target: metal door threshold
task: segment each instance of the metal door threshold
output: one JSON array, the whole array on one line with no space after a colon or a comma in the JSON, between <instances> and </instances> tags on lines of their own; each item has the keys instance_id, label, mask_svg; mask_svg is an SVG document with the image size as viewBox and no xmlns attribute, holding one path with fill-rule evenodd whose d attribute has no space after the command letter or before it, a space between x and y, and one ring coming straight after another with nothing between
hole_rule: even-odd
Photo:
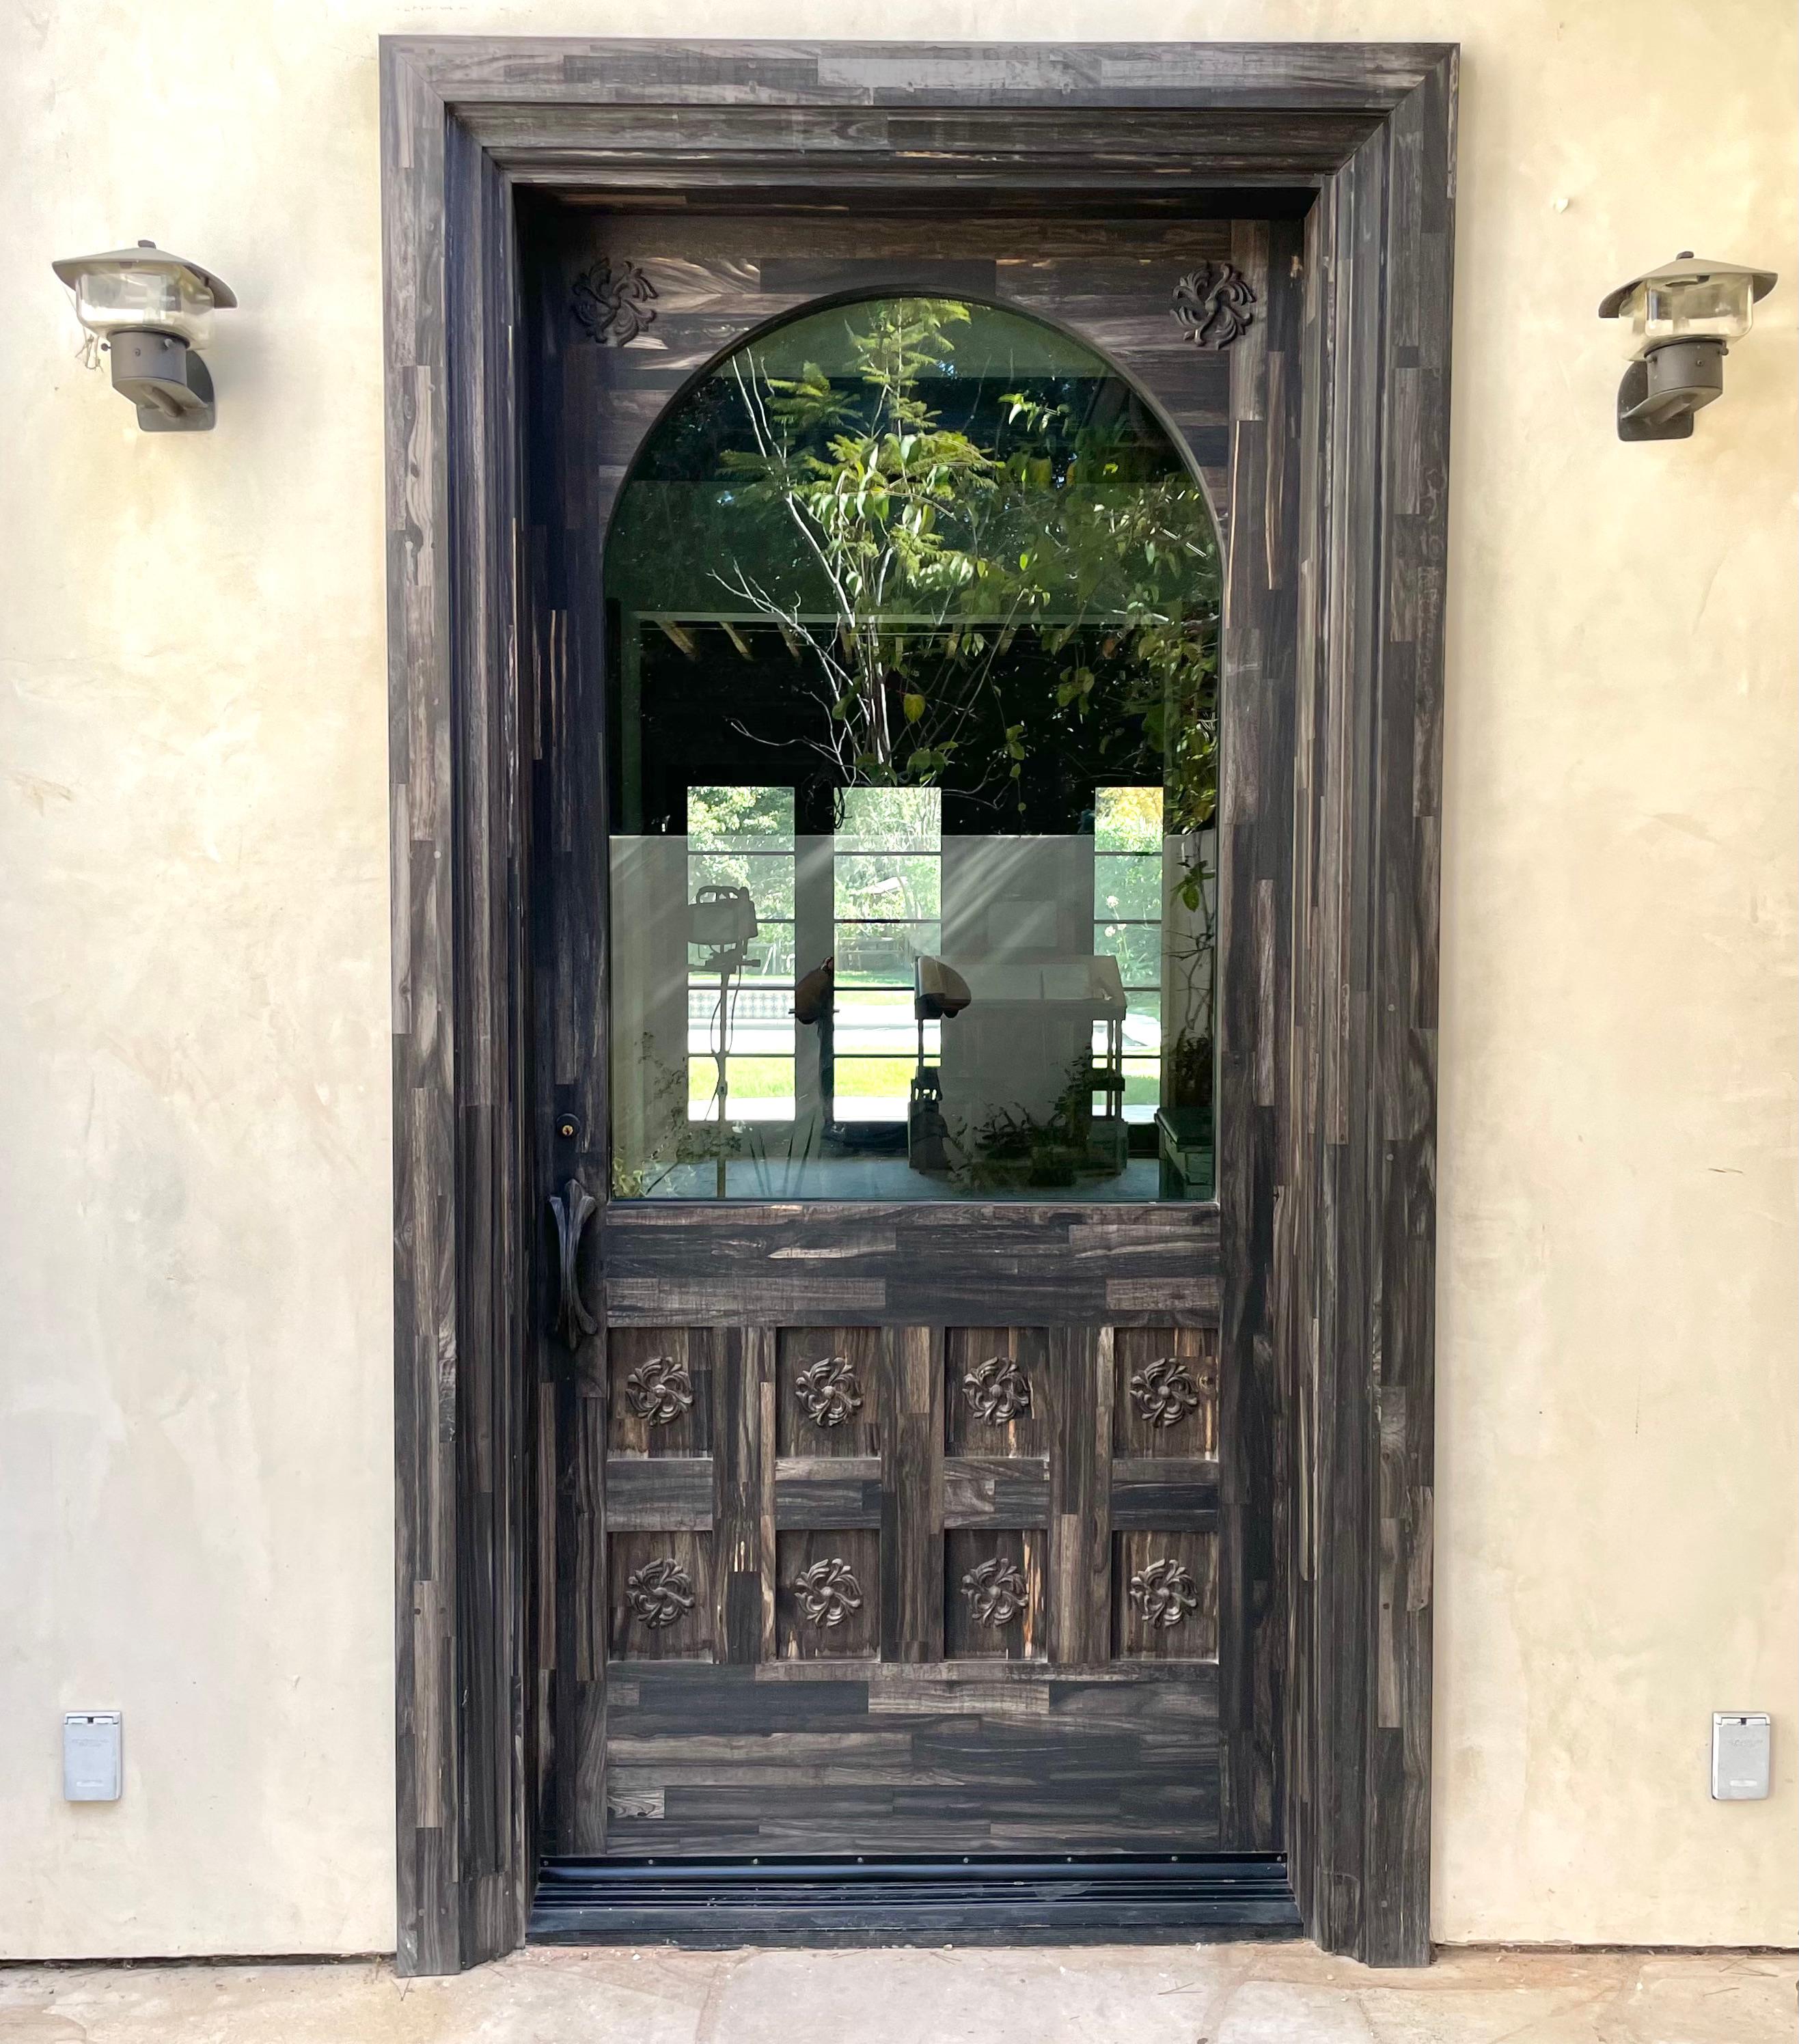
<instances>
[{"instance_id":1,"label":"metal door threshold","mask_svg":"<svg viewBox=\"0 0 1799 2044\"><path fill-rule=\"evenodd\" d=\"M745 1944L1017 1944L1297 1937L1301 1929L1282 1855L1192 1854L1012 1859L995 1857L823 1859L781 1856L705 1861L550 1857L543 1863L527 1935L532 1942L571 1944L663 1942L699 1947Z\"/></svg>"}]
</instances>

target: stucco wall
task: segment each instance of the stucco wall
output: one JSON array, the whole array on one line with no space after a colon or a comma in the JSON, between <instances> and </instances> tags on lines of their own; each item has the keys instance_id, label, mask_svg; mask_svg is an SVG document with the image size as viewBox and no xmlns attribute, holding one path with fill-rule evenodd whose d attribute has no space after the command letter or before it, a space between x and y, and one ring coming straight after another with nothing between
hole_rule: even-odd
<instances>
[{"instance_id":1,"label":"stucco wall","mask_svg":"<svg viewBox=\"0 0 1799 2044\"><path fill-rule=\"evenodd\" d=\"M1456 341L1443 991L1436 1934L1446 1940L1789 1941L1794 1938L1794 277L1732 359L1726 397L1686 445L1623 448L1612 430L1612 336L1592 316L1601 292L1636 267L1692 245L1708 253L1779 264L1795 243L1794 36L1788 0L1216 0L1209 4L271 6L267 0L27 0L0 11L0 1954L356 1950L392 1942L389 1166L375 36L381 31L1461 40L1465 51ZM238 289L212 356L222 407L209 438L142 436L75 359L52 258L144 235L213 265ZM1770 1708L1777 1715L1777 1796L1765 1805L1714 1805L1705 1793L1713 1707ZM127 1790L117 1806L60 1800L59 1714L65 1707L121 1706Z\"/></svg>"}]
</instances>

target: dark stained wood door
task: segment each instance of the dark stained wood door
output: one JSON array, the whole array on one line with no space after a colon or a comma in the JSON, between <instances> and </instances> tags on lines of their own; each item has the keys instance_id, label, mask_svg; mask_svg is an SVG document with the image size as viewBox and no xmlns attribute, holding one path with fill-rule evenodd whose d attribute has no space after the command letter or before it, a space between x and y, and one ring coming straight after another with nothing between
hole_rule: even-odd
<instances>
[{"instance_id":1,"label":"dark stained wood door","mask_svg":"<svg viewBox=\"0 0 1799 2044\"><path fill-rule=\"evenodd\" d=\"M599 751L605 704L602 538L630 461L672 396L738 338L825 297L880 290L971 296L1049 317L1103 352L1153 398L1190 451L1228 528L1234 421L1266 392L1265 322L1233 353L1200 346L1174 309L1179 280L1208 263L1233 263L1257 306L1269 292L1270 227L1222 220L872 219L828 212L749 216L544 207L531 217L536 499L527 560L555 621L538 678L540 841L552 847L541 909L553 962L540 1005L540 1144L557 1186L575 1179L599 1200L578 1265L594 1331L544 1355L553 1389L544 1453L556 1523L546 1530L552 1850L622 1858L1179 1853L1274 1850L1278 1631L1270 1563L1277 1442L1238 1356L1221 1352L1221 1211L1217 1204L722 1204L607 1199L605 803ZM1248 936L1251 874L1222 878L1223 970ZM606 344L648 315L659 350Z\"/></svg>"}]
</instances>

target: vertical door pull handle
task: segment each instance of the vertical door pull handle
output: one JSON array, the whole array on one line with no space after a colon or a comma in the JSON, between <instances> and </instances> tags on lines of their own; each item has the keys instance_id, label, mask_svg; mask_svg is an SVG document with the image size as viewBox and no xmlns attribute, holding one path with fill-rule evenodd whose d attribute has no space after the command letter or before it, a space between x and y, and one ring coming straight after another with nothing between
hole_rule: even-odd
<instances>
[{"instance_id":1,"label":"vertical door pull handle","mask_svg":"<svg viewBox=\"0 0 1799 2044\"><path fill-rule=\"evenodd\" d=\"M555 1331L572 1352L584 1336L595 1332L598 1324L580 1296L578 1267L579 1247L585 1228L598 1204L578 1180L571 1177L560 1195L552 1194L548 1201L556 1225L559 1264L559 1289Z\"/></svg>"}]
</instances>

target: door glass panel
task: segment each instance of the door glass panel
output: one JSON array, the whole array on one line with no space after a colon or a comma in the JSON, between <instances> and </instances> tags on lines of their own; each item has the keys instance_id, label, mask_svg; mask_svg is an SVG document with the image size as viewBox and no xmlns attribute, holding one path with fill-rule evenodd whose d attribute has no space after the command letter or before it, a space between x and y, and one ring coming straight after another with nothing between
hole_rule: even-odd
<instances>
[{"instance_id":1,"label":"door glass panel","mask_svg":"<svg viewBox=\"0 0 1799 2044\"><path fill-rule=\"evenodd\" d=\"M625 489L605 555L609 622L613 1193L617 1197L1139 1201L1211 1197L1219 554L1205 498L1174 441L1135 389L1084 345L1023 315L955 301L869 300L796 318L731 354L670 407Z\"/></svg>"}]
</instances>

